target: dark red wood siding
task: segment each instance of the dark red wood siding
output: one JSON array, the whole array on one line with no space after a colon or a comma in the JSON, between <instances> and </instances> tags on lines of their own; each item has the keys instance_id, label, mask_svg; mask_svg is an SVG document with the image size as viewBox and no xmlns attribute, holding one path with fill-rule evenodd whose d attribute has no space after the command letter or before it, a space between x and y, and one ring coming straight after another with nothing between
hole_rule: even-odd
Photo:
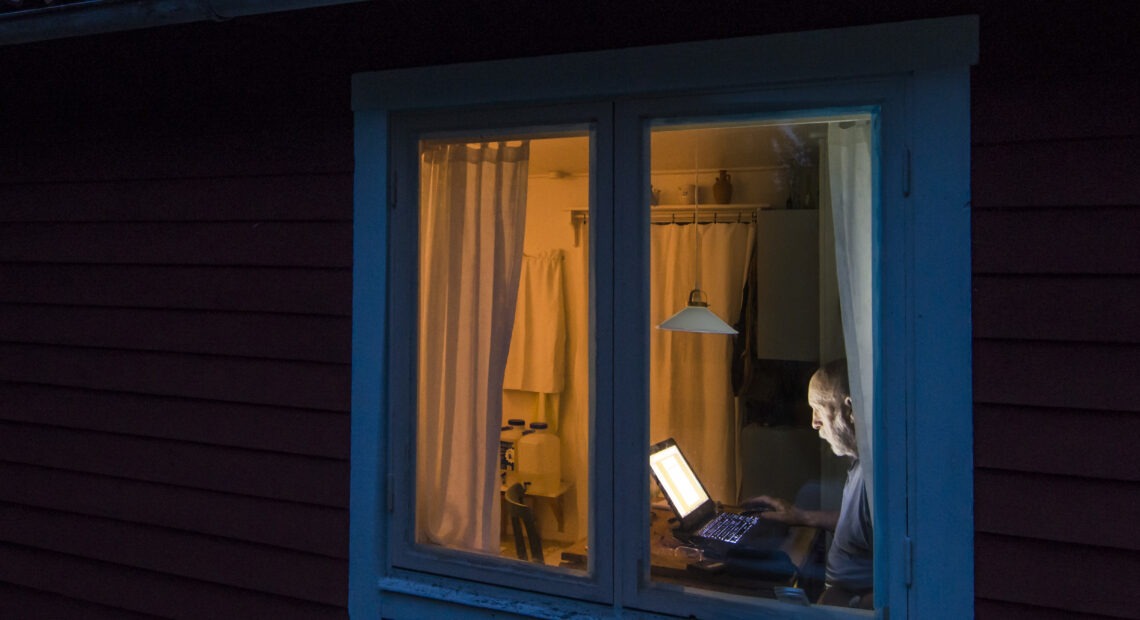
<instances>
[{"instance_id":1,"label":"dark red wood siding","mask_svg":"<svg viewBox=\"0 0 1140 620\"><path fill-rule=\"evenodd\" d=\"M27 125L10 125L0 152L11 165L0 169L0 486L0 611L2 617L207 617L340 618L346 602L351 273L352 117L343 109L324 114L248 116L201 112L198 116L130 114L93 108L74 124L50 119L42 133Z\"/></svg>"},{"instance_id":2,"label":"dark red wood siding","mask_svg":"<svg viewBox=\"0 0 1140 620\"><path fill-rule=\"evenodd\" d=\"M529 2L370 3L8 47L0 64L0 499L0 618L343 617L347 597L352 151L349 81L352 72L974 13L981 14L981 63L973 70L972 95L977 617L988 618L1136 617L1140 510L1140 411L1132 384L1140 370L1140 179L1140 102L1134 34L1140 3L840 2L575 2L554 11Z\"/></svg>"},{"instance_id":3,"label":"dark red wood siding","mask_svg":"<svg viewBox=\"0 0 1140 620\"><path fill-rule=\"evenodd\" d=\"M1140 370L1140 180L1134 169L1140 162L1140 83L1135 72L1137 52L1121 44L1120 18L1136 24L1136 8L1093 16L1051 11L1039 16L983 16L981 61L972 74L972 155L974 306L976 613L979 618L1137 617L1139 600L1134 586L1140 573L1140 452L1134 447L1140 430L1140 404L1133 395Z\"/></svg>"}]
</instances>

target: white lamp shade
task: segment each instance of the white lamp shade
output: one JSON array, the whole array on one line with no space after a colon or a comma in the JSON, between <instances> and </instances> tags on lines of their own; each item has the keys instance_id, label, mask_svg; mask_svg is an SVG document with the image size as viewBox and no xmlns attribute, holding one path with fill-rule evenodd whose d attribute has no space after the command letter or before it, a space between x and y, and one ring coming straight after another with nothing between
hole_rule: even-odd
<instances>
[{"instance_id":1,"label":"white lamp shade","mask_svg":"<svg viewBox=\"0 0 1140 620\"><path fill-rule=\"evenodd\" d=\"M688 305L658 326L662 330L713 334L736 335L738 332L709 310L704 299L704 293L698 289L694 289L690 294Z\"/></svg>"}]
</instances>

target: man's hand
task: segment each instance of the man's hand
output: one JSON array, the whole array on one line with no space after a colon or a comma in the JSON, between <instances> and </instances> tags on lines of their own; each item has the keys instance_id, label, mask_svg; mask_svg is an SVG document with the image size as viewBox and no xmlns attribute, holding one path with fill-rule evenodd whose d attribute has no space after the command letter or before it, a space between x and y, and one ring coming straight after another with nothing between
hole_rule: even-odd
<instances>
[{"instance_id":1,"label":"man's hand","mask_svg":"<svg viewBox=\"0 0 1140 620\"><path fill-rule=\"evenodd\" d=\"M809 526L834 531L838 520L838 512L812 511L801 510L785 500L769 496L759 495L748 499L741 503L742 509L746 512L758 513L761 518L784 523L795 526Z\"/></svg>"},{"instance_id":2,"label":"man's hand","mask_svg":"<svg viewBox=\"0 0 1140 620\"><path fill-rule=\"evenodd\" d=\"M760 495L748 499L741 503L741 507L745 512L756 513L762 518L794 525L805 525L802 521L803 515L795 506L783 499L764 495Z\"/></svg>"}]
</instances>

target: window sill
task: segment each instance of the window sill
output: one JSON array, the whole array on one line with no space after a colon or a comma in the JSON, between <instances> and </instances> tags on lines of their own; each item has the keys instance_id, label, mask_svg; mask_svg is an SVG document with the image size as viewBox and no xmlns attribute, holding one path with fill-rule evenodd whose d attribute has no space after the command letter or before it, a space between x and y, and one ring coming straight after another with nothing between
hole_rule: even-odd
<instances>
[{"instance_id":1,"label":"window sill","mask_svg":"<svg viewBox=\"0 0 1140 620\"><path fill-rule=\"evenodd\" d=\"M629 617L631 612L646 620L674 618L668 615L598 603L592 603L554 596L393 568L392 575L380 579L377 585L385 609L405 608L413 616L418 612L440 614L440 603L469 609L475 615L479 610L513 614L533 618L563 619L570 617L607 618ZM816 619L833 619L875 618L875 611L815 606L796 607L770 600L761 600L712 591L680 588L698 599L728 604L729 608L719 607L718 617L727 619L809 617ZM653 589L673 590L678 588L667 585L656 585Z\"/></svg>"},{"instance_id":2,"label":"window sill","mask_svg":"<svg viewBox=\"0 0 1140 620\"><path fill-rule=\"evenodd\" d=\"M378 587L382 601L394 595L417 599L428 605L441 602L478 609L515 614L532 618L612 617L616 613L613 607L601 604L593 604L559 597L465 581L457 579L397 569L393 569L392 574L379 580ZM439 607L424 607L434 613L439 613Z\"/></svg>"}]
</instances>

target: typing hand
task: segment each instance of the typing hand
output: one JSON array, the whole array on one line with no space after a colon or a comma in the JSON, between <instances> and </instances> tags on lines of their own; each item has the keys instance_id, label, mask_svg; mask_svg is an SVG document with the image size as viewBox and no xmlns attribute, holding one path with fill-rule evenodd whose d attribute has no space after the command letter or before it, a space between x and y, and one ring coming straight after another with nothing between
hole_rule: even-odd
<instances>
[{"instance_id":1,"label":"typing hand","mask_svg":"<svg viewBox=\"0 0 1140 620\"><path fill-rule=\"evenodd\" d=\"M799 511L791 504L783 499L763 495L746 499L741 505L745 514L754 514L764 519L796 525L801 522Z\"/></svg>"}]
</instances>

